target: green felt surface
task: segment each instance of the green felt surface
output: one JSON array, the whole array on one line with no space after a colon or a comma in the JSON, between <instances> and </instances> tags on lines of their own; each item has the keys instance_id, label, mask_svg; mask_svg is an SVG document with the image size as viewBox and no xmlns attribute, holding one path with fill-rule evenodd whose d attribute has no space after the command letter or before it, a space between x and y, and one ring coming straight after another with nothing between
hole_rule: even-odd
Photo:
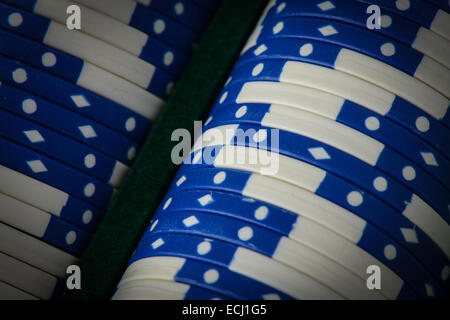
<instances>
[{"instance_id":1,"label":"green felt surface","mask_svg":"<svg viewBox=\"0 0 450 320\"><path fill-rule=\"evenodd\" d=\"M171 133L178 128L185 128L193 132L193 121L203 119L208 113L249 35L253 29L268 0L224 0L207 29L196 51L157 122L151 131L135 162L81 260L82 290L65 290L59 299L73 299L109 299L147 225L169 186L177 168L171 161L171 151L176 142L171 142Z\"/></svg>"}]
</instances>

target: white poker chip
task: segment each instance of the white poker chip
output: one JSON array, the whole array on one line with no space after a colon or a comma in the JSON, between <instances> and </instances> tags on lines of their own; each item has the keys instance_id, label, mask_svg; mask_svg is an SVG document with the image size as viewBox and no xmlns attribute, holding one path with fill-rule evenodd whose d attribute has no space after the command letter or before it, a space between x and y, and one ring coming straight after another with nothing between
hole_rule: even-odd
<instances>
[{"instance_id":1,"label":"white poker chip","mask_svg":"<svg viewBox=\"0 0 450 320\"><path fill-rule=\"evenodd\" d=\"M72 265L76 265L79 263L79 259L63 251L27 234L20 231L0 222L0 251L8 255L44 271L52 275L61 279L64 279L67 275L66 271L68 266Z\"/></svg>"},{"instance_id":2,"label":"white poker chip","mask_svg":"<svg viewBox=\"0 0 450 320\"><path fill-rule=\"evenodd\" d=\"M0 300L39 300L39 299L31 295L6 283L2 281L0 281Z\"/></svg>"},{"instance_id":3,"label":"white poker chip","mask_svg":"<svg viewBox=\"0 0 450 320\"><path fill-rule=\"evenodd\" d=\"M34 296L38 298L47 300L51 298L55 292L58 282L57 278L51 275L0 252L0 281L1 281Z\"/></svg>"}]
</instances>

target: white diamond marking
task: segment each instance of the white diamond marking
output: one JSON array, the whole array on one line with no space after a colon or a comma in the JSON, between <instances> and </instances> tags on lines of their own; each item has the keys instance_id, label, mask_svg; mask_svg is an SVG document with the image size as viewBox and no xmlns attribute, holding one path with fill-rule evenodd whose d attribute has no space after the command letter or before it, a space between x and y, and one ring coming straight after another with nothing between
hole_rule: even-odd
<instances>
[{"instance_id":1,"label":"white diamond marking","mask_svg":"<svg viewBox=\"0 0 450 320\"><path fill-rule=\"evenodd\" d=\"M28 166L29 166L34 173L48 172L46 171L48 171L46 167L45 166L42 161L38 160L35 160L31 161L27 161Z\"/></svg>"},{"instance_id":2,"label":"white diamond marking","mask_svg":"<svg viewBox=\"0 0 450 320\"><path fill-rule=\"evenodd\" d=\"M176 183L177 187L178 187L183 183L186 181L186 177L184 176L182 176Z\"/></svg>"},{"instance_id":3,"label":"white diamond marking","mask_svg":"<svg viewBox=\"0 0 450 320\"><path fill-rule=\"evenodd\" d=\"M191 216L183 220L183 224L187 227L191 227L199 223L198 219L194 216Z\"/></svg>"},{"instance_id":4,"label":"white diamond marking","mask_svg":"<svg viewBox=\"0 0 450 320\"><path fill-rule=\"evenodd\" d=\"M318 160L330 159L331 158L324 148L320 147L316 147L318 148L312 148L308 149L308 150L315 159Z\"/></svg>"},{"instance_id":5,"label":"white diamond marking","mask_svg":"<svg viewBox=\"0 0 450 320\"><path fill-rule=\"evenodd\" d=\"M427 165L432 166L438 166L437 160L433 154L434 153L428 152L421 152L421 155Z\"/></svg>"},{"instance_id":6,"label":"white diamond marking","mask_svg":"<svg viewBox=\"0 0 450 320\"><path fill-rule=\"evenodd\" d=\"M434 296L434 290L432 286L433 285L431 285L427 283L425 285L427 295L430 296Z\"/></svg>"},{"instance_id":7,"label":"white diamond marking","mask_svg":"<svg viewBox=\"0 0 450 320\"><path fill-rule=\"evenodd\" d=\"M71 98L75 104L78 108L89 107L90 105L89 101L82 95L73 95L75 96L71 96Z\"/></svg>"},{"instance_id":8,"label":"white diamond marking","mask_svg":"<svg viewBox=\"0 0 450 320\"><path fill-rule=\"evenodd\" d=\"M327 11L335 8L334 4L330 1L325 1L323 2L318 4L317 6L323 11Z\"/></svg>"},{"instance_id":9,"label":"white diamond marking","mask_svg":"<svg viewBox=\"0 0 450 320\"><path fill-rule=\"evenodd\" d=\"M161 238L158 239L151 244L152 248L155 249L159 248L161 246L165 243L163 239Z\"/></svg>"},{"instance_id":10,"label":"white diamond marking","mask_svg":"<svg viewBox=\"0 0 450 320\"><path fill-rule=\"evenodd\" d=\"M29 140L30 142L35 143L46 141L45 140L42 136L39 131L35 130L28 130L30 131L25 131L23 132Z\"/></svg>"},{"instance_id":11,"label":"white diamond marking","mask_svg":"<svg viewBox=\"0 0 450 320\"><path fill-rule=\"evenodd\" d=\"M205 206L214 201L214 200L210 194L206 194L208 195L205 195L198 199L198 202L203 206Z\"/></svg>"},{"instance_id":12,"label":"white diamond marking","mask_svg":"<svg viewBox=\"0 0 450 320\"><path fill-rule=\"evenodd\" d=\"M87 126L80 126L79 129L85 138L92 138L97 137L97 135L94 129L89 125L85 125Z\"/></svg>"},{"instance_id":13,"label":"white diamond marking","mask_svg":"<svg viewBox=\"0 0 450 320\"><path fill-rule=\"evenodd\" d=\"M320 33L324 36L328 36L333 35L338 33L338 32L332 25L329 25L322 27L318 29Z\"/></svg>"},{"instance_id":14,"label":"white diamond marking","mask_svg":"<svg viewBox=\"0 0 450 320\"><path fill-rule=\"evenodd\" d=\"M402 228L400 229L405 240L410 243L419 243L419 241L417 235L417 234L414 229L406 228Z\"/></svg>"}]
</instances>

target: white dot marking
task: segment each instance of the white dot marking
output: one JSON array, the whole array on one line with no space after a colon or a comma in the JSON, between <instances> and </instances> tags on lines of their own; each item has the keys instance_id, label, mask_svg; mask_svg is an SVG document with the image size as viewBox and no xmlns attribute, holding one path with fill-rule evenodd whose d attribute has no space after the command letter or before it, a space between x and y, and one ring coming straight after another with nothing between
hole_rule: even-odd
<instances>
[{"instance_id":1,"label":"white dot marking","mask_svg":"<svg viewBox=\"0 0 450 320\"><path fill-rule=\"evenodd\" d=\"M77 239L77 235L75 231L71 231L66 234L65 240L68 245L73 245L71 244L75 243L76 239Z\"/></svg>"},{"instance_id":2,"label":"white dot marking","mask_svg":"<svg viewBox=\"0 0 450 320\"><path fill-rule=\"evenodd\" d=\"M85 186L84 190L84 194L86 197L90 197L94 195L95 191L95 185L93 183L89 183Z\"/></svg>"},{"instance_id":3,"label":"white dot marking","mask_svg":"<svg viewBox=\"0 0 450 320\"><path fill-rule=\"evenodd\" d=\"M410 166L407 166L402 169L402 174L405 180L410 181L414 180L416 176L416 173L414 168Z\"/></svg>"},{"instance_id":4,"label":"white dot marking","mask_svg":"<svg viewBox=\"0 0 450 320\"><path fill-rule=\"evenodd\" d=\"M202 241L197 247L197 253L200 255L204 255L210 252L211 248L211 243L208 241Z\"/></svg>"},{"instance_id":5,"label":"white dot marking","mask_svg":"<svg viewBox=\"0 0 450 320\"><path fill-rule=\"evenodd\" d=\"M239 229L238 234L239 239L243 241L247 241L251 239L253 236L253 229L247 226L245 227L241 227L243 228Z\"/></svg>"},{"instance_id":6,"label":"white dot marking","mask_svg":"<svg viewBox=\"0 0 450 320\"><path fill-rule=\"evenodd\" d=\"M213 180L215 184L220 184L225 181L226 177L226 173L223 171L220 172L215 175Z\"/></svg>"},{"instance_id":7,"label":"white dot marking","mask_svg":"<svg viewBox=\"0 0 450 320\"><path fill-rule=\"evenodd\" d=\"M369 116L365 121L365 125L368 130L374 131L378 130L380 126L380 122L379 121L376 117L372 116Z\"/></svg>"},{"instance_id":8,"label":"white dot marking","mask_svg":"<svg viewBox=\"0 0 450 320\"><path fill-rule=\"evenodd\" d=\"M362 194L361 193L356 191L351 191L347 196L347 202L352 206L356 207L362 204L363 200Z\"/></svg>"},{"instance_id":9,"label":"white dot marking","mask_svg":"<svg viewBox=\"0 0 450 320\"><path fill-rule=\"evenodd\" d=\"M396 258L397 253L396 249L393 245L389 244L384 249L384 253L385 257L389 260L392 260Z\"/></svg>"},{"instance_id":10,"label":"white dot marking","mask_svg":"<svg viewBox=\"0 0 450 320\"><path fill-rule=\"evenodd\" d=\"M85 156L84 161L85 166L90 169L91 168L93 168L96 164L96 159L95 155L91 154L89 154Z\"/></svg>"},{"instance_id":11,"label":"white dot marking","mask_svg":"<svg viewBox=\"0 0 450 320\"><path fill-rule=\"evenodd\" d=\"M374 187L377 191L382 192L386 191L387 189L388 182L387 181L384 177L378 177L376 178L375 178L373 183Z\"/></svg>"},{"instance_id":12,"label":"white dot marking","mask_svg":"<svg viewBox=\"0 0 450 320\"><path fill-rule=\"evenodd\" d=\"M47 52L42 55L41 61L43 66L48 67L52 67L56 65L57 60L56 56L52 53L51 52Z\"/></svg>"},{"instance_id":13,"label":"white dot marking","mask_svg":"<svg viewBox=\"0 0 450 320\"><path fill-rule=\"evenodd\" d=\"M313 45L311 43L307 43L307 44L302 45L299 51L300 55L304 57L309 56L313 51Z\"/></svg>"},{"instance_id":14,"label":"white dot marking","mask_svg":"<svg viewBox=\"0 0 450 320\"><path fill-rule=\"evenodd\" d=\"M32 99L27 99L22 102L22 110L27 114L32 114L37 111L37 106L36 102Z\"/></svg>"}]
</instances>

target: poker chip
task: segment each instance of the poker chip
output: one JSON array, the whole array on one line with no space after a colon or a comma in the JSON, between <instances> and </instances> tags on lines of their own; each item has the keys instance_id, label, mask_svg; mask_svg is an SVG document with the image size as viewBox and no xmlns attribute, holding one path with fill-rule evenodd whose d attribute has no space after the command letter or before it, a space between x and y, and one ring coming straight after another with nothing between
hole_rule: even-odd
<instances>
[{"instance_id":1,"label":"poker chip","mask_svg":"<svg viewBox=\"0 0 450 320\"><path fill-rule=\"evenodd\" d=\"M213 11L216 9L220 2L220 0L193 0L194 3L203 8L207 10L212 12ZM149 2L149 0L137 0L142 3Z\"/></svg>"},{"instance_id":2,"label":"poker chip","mask_svg":"<svg viewBox=\"0 0 450 320\"><path fill-rule=\"evenodd\" d=\"M436 231L446 225L444 220L431 208L425 209L427 205L421 206L422 214L429 217L427 221L422 222L412 217L409 218L406 212L413 207L405 207L405 203L416 202L414 206L425 202L417 196L411 193L381 173L373 169L373 174L369 174L371 170L343 154L338 151L321 144L313 140L304 139L300 140L296 137L292 135L282 136L284 132L280 132L280 139L291 139L292 145L297 144L305 146L304 152L295 151L285 151L290 149L285 147L285 143L281 143L278 148L274 148L269 145L262 147L276 153L277 157L275 161L279 162L284 161L293 162L283 157L286 156L303 160L312 165L326 170L330 173L331 181L338 175L364 189L357 191L362 194L366 194L366 192L380 199L385 203L397 209L396 211L404 214L415 223L428 231L432 236L439 233L442 237L441 240L436 240L444 251L448 252L446 248L448 240L444 240L448 237L448 230L444 227L440 232ZM227 157L226 152L249 152L250 155L252 150L247 150L244 148L227 148L217 152L222 154L218 154L216 158L212 157L214 166L231 165L235 165L231 161L227 162ZM321 174L318 170L317 175L323 178L319 188L312 187L311 191L323 189L326 193L330 189L336 188L335 183L330 181L330 188L326 188L328 175ZM247 143L240 141L230 141L225 143L226 145L247 146L258 147L253 143ZM328 160L327 165L323 164L323 158L317 157L317 152L320 151L327 154L326 160ZM396 195L395 200L384 193L388 189ZM394 217L395 213L386 207L380 210L387 214L390 211ZM394 224L394 219L390 215L385 218ZM357 189L353 185L349 190L349 194ZM361 172L367 172L365 178L361 178ZM362 212L367 213L372 209L365 208ZM370 204L370 208L376 208L377 204ZM435 226L431 227L430 222L435 220ZM352 168L353 174L347 173L349 168ZM380 184L381 180L385 182L382 189ZM259 164L262 168L262 172L264 172L264 166ZM310 168L311 172L318 169ZM266 168L271 164L265 163ZM275 155L268 155L269 159ZM396 237L404 240L402 236ZM341 163L335 165L330 163ZM343 191L343 186L339 188ZM403 194L403 199L399 196ZM248 165L246 168L252 168ZM244 168L242 164L240 168ZM370 220L371 215L368 214ZM396 232L403 228L399 228Z\"/></svg>"},{"instance_id":3,"label":"poker chip","mask_svg":"<svg viewBox=\"0 0 450 320\"><path fill-rule=\"evenodd\" d=\"M78 198L100 208L106 208L113 195L113 188L103 183L72 168L43 155L21 146L3 138L0 138L0 164L27 175L61 190L65 191Z\"/></svg>"},{"instance_id":4,"label":"poker chip","mask_svg":"<svg viewBox=\"0 0 450 320\"><path fill-rule=\"evenodd\" d=\"M365 274L364 266L346 262L346 257L355 255L362 250L346 239L332 233L320 225L304 216L277 207L269 203L256 200L223 191L216 191L206 186L198 186L198 190L191 189L190 184L184 184L168 195L163 203L170 200L170 204L158 210L161 216L170 212L177 213L181 211L193 213L198 212L210 213L215 215L224 216L240 220L248 226L255 225L272 231L279 235L280 239L288 238L295 242L312 249L349 269L363 279ZM366 261L376 261L382 268L386 278L382 279L382 295L391 298L413 296L412 290L381 262L374 257L365 255ZM366 235L370 234L377 239L380 244L384 242L383 235L367 224L364 231ZM159 223L159 219L155 217L151 225L149 232L153 231ZM320 232L327 239L321 239L314 236L314 232ZM366 224L362 220L354 219L362 225ZM342 245L341 250L335 248L338 243ZM364 240L359 242L364 246ZM372 251L376 253L377 249Z\"/></svg>"},{"instance_id":5,"label":"poker chip","mask_svg":"<svg viewBox=\"0 0 450 320\"><path fill-rule=\"evenodd\" d=\"M369 78L371 82L382 83L391 87L396 91L400 91L394 83L390 83L387 77L380 77L377 81L373 69L406 83L415 83L415 87L420 88L426 92L427 87L422 87L419 81L413 81L415 77L441 92L448 92L449 88L444 84L440 83L439 75L446 72L446 68L433 60L415 51L396 41L374 34L370 31L358 28L339 22L331 22L327 20L293 18L266 20L257 43L262 43L266 40L274 37L281 38L306 39L316 40L337 45L341 48L334 62L335 67L361 75L365 79ZM303 29L301 36L297 36L296 30ZM414 76L413 80L404 73ZM436 74L432 70L438 71Z\"/></svg>"},{"instance_id":6,"label":"poker chip","mask_svg":"<svg viewBox=\"0 0 450 320\"><path fill-rule=\"evenodd\" d=\"M134 158L136 154L138 146L138 142L123 135L118 132L107 127L102 124L55 104L24 91L2 83L0 90L2 94L2 108L18 116L23 117L44 126L46 126L57 132L94 148L128 165ZM132 126L136 124L133 118L128 118L122 126L126 131L127 125ZM146 132L143 126L140 130L139 134ZM100 114L101 109L94 110L94 113ZM108 115L102 120L104 122L108 120ZM148 125L146 129L151 128ZM114 117L113 113L110 117Z\"/></svg>"},{"instance_id":7,"label":"poker chip","mask_svg":"<svg viewBox=\"0 0 450 320\"><path fill-rule=\"evenodd\" d=\"M129 167L118 161L112 159L106 155L84 145L29 121L4 111L0 109L0 134L5 137L15 142L26 145L49 156L53 157L82 171L114 187L119 187L121 181L126 173L129 169Z\"/></svg>"},{"instance_id":8,"label":"poker chip","mask_svg":"<svg viewBox=\"0 0 450 320\"><path fill-rule=\"evenodd\" d=\"M432 58L441 63L448 68L449 64L448 49L448 41L429 30L394 13L389 13L383 12L380 23L380 28L371 29L369 32L373 31L400 42ZM320 6L313 2L282 2L268 12L268 19L283 19L293 17L298 18L325 18L328 20L342 22L357 26L367 30L367 5L360 3L349 3L348 1L334 0L330 6L324 4ZM331 23L330 25L345 38L345 30L343 33L340 28ZM359 41L358 48L362 49L365 42Z\"/></svg>"},{"instance_id":9,"label":"poker chip","mask_svg":"<svg viewBox=\"0 0 450 320\"><path fill-rule=\"evenodd\" d=\"M253 81L244 83L229 84L227 87L228 97L236 97L234 104L228 105L218 105L211 119L217 122L235 121L262 124L265 117L269 118L273 114L285 115L296 113L293 108L315 113L350 127L394 148L404 156L422 167L448 188L449 177L443 178L450 172L447 158L440 152L428 145L388 119L380 116L376 113L341 98L308 88L282 83L262 81ZM427 163L424 158L425 154L432 155L435 161ZM254 101L260 101L266 104L253 103ZM240 104L235 104L238 100Z\"/></svg>"},{"instance_id":10,"label":"poker chip","mask_svg":"<svg viewBox=\"0 0 450 320\"><path fill-rule=\"evenodd\" d=\"M89 95L85 90L73 84L36 69L30 67L17 61L0 56L1 80L7 82L12 85L16 85L33 93L39 93L42 97L53 101L57 103L62 100L62 105L65 106L78 108L87 107L90 105L88 98L84 97ZM160 111L164 102L163 100L143 90L145 96L139 95L136 96L138 103L134 103L133 111L140 114L148 119L154 120ZM53 88L57 88L61 91L58 95L51 94ZM43 89L42 84L46 85L48 89Z\"/></svg>"},{"instance_id":11,"label":"poker chip","mask_svg":"<svg viewBox=\"0 0 450 320\"><path fill-rule=\"evenodd\" d=\"M378 5L383 10L395 13L421 25L426 28L431 30L441 35L447 39L450 39L449 18L448 13L425 1L421 1L401 0L397 1L383 0L356 0L369 5Z\"/></svg>"},{"instance_id":12,"label":"poker chip","mask_svg":"<svg viewBox=\"0 0 450 320\"><path fill-rule=\"evenodd\" d=\"M361 224L361 219L353 214L353 210L349 210L344 207L329 200L324 197L304 189L277 179L268 179L256 173L248 172L252 169L247 169L243 172L237 172L233 170L204 170L192 170L192 172L184 174L179 178L185 181L193 179L192 183L197 183L198 188L215 188L219 190L236 193L263 201L270 199L270 203L298 213L311 219L335 231L350 240L356 242L360 240L361 230L355 234L356 230L349 229L349 225ZM390 248L394 246L396 259L395 264L400 262L405 256L410 261L405 264L413 265L413 259L408 254L404 255L401 254L402 249L394 240L390 240L389 244L384 245ZM286 193L293 194L299 199L295 200L290 197L285 198L283 202L279 199L275 199L269 198L268 193L274 193L273 189L269 187L271 184L275 186L274 190L282 190ZM432 277L428 277L429 279L415 285L423 292L425 287L423 283L433 283ZM442 270L446 269L445 259L441 259L441 265L435 267L441 275ZM384 253L376 253L387 264L391 263L383 250L379 250ZM214 184L214 177L218 182L216 175L227 178L219 184ZM406 236L400 241L405 244L409 242ZM413 279L424 272L417 269L417 274ZM351 201L355 194L351 194L347 200ZM340 220L338 220L336 212L340 212ZM320 204L319 208L314 208L314 204ZM265 188L265 191L260 191L256 188ZM356 215L361 216L362 213L356 211ZM393 268L397 269L399 265L394 265ZM259 181L259 187L256 185ZM408 228L402 228L403 231Z\"/></svg>"},{"instance_id":13,"label":"poker chip","mask_svg":"<svg viewBox=\"0 0 450 320\"><path fill-rule=\"evenodd\" d=\"M213 13L202 8L189 1L155 1L139 4L134 1L82 1L72 2L64 0L6 1L0 3L0 196L0 299L50 299L58 296L65 282L67 266L80 264L79 260L101 221L111 201L126 175L188 61L194 46L204 31ZM155 281L146 287L165 291L169 297L195 299L208 295L212 298L229 299L228 296L185 284ZM70 29L67 24L68 8L73 3L81 9L81 29ZM140 289L134 287L127 290L141 297Z\"/></svg>"},{"instance_id":14,"label":"poker chip","mask_svg":"<svg viewBox=\"0 0 450 320\"><path fill-rule=\"evenodd\" d=\"M83 25L82 32L102 40L126 51L160 68L175 74L180 72L186 62L186 58L181 52L173 50L168 46L155 39L151 38L146 34L115 19L106 15L101 12L103 8L100 7L98 11L93 10L83 5L78 4L83 15ZM66 10L72 2L64 0L37 0L32 3L28 1L3 1L9 4L30 11L59 23L65 24L67 17ZM109 4L109 8L114 8L112 4ZM166 59L169 55L172 59Z\"/></svg>"},{"instance_id":15,"label":"poker chip","mask_svg":"<svg viewBox=\"0 0 450 320\"><path fill-rule=\"evenodd\" d=\"M122 23L117 20L83 6L81 8L86 20L82 33L76 33L80 36L77 40L93 43L91 37L84 37L84 32L94 35L106 41L114 44L116 49L126 47L128 52L136 53L140 55L142 51L151 52L150 48L155 44L149 42L149 49L143 49L147 44L147 34L166 43L183 52L189 52L192 48L192 44L199 38L195 33L169 18L163 16L157 12L143 8L144 10L135 12L132 18L131 27ZM3 14L17 13L23 16L24 25L39 27L44 30L43 25L47 24L49 29L45 35L40 37L49 41L49 35L55 36L54 40L58 40L56 36L65 34L70 35L70 31L59 23L67 20L66 8L70 5L70 1L37 0L32 3L28 1L14 1L4 0L10 4L34 12L37 16L5 5L1 7ZM152 75L152 65L141 60L140 67L147 67L142 70L132 69L136 72L142 72L142 76ZM117 57L121 63L129 60L130 66L139 61L130 56L125 60L127 56L124 50L116 50L123 53ZM9 26L9 30L13 27L20 32L25 32L23 24L16 26ZM138 33L136 29L143 31ZM99 49L102 44L98 43ZM120 47L116 45L120 42Z\"/></svg>"},{"instance_id":16,"label":"poker chip","mask_svg":"<svg viewBox=\"0 0 450 320\"><path fill-rule=\"evenodd\" d=\"M135 122L140 125L138 127L147 125L146 120L140 115L143 103L152 98L148 92L111 73L101 69L87 62L31 40L9 32L0 30L3 42L0 51L1 54L15 60L19 60L25 64L52 74L78 85L92 92L84 96L84 104L87 106L94 105L100 101L111 109L117 117L135 118ZM81 95L73 95L78 99L83 102ZM126 135L130 133L126 130L122 129ZM102 99L100 96L105 97L112 100ZM27 51L22 50L23 47L27 47ZM102 82L108 83L107 88Z\"/></svg>"},{"instance_id":17,"label":"poker chip","mask_svg":"<svg viewBox=\"0 0 450 320\"><path fill-rule=\"evenodd\" d=\"M4 254L0 252L0 281L8 285L16 288L37 298L46 300L50 299L53 295L57 294L61 287L60 281L56 278L40 270Z\"/></svg>"},{"instance_id":18,"label":"poker chip","mask_svg":"<svg viewBox=\"0 0 450 320\"><path fill-rule=\"evenodd\" d=\"M172 233L193 234L211 239L227 241L229 239L233 239L236 245L247 248L273 259L309 276L314 279L328 286L336 292L347 298L354 299L386 299L378 292L368 291L364 280L356 276L347 269L310 249L287 238L280 238L279 235L259 227L250 225L237 220L192 210L172 213L166 212L154 216L158 221L151 233L164 239L165 234ZM194 217L200 222L188 228L182 221L188 221ZM144 235L143 241L147 240ZM331 273L335 275L331 278ZM319 264L321 269L317 268Z\"/></svg>"},{"instance_id":19,"label":"poker chip","mask_svg":"<svg viewBox=\"0 0 450 320\"><path fill-rule=\"evenodd\" d=\"M153 65L121 49L81 32L73 32L64 25L48 19L4 4L0 4L0 26L11 31L25 36L34 40L76 56L126 79L142 88L152 90L152 82L161 85L161 82L169 83L173 81L173 77L163 71L158 69ZM156 78L160 78L158 82L152 80Z\"/></svg>"},{"instance_id":20,"label":"poker chip","mask_svg":"<svg viewBox=\"0 0 450 320\"><path fill-rule=\"evenodd\" d=\"M4 183L0 184L0 192L11 197L31 205L36 208L40 209L62 219L84 227L86 229L91 230L98 224L102 217L103 212L96 207L69 195L69 194L33 178L4 166L0 165L0 175L3 181L8 181L8 186Z\"/></svg>"},{"instance_id":21,"label":"poker chip","mask_svg":"<svg viewBox=\"0 0 450 320\"><path fill-rule=\"evenodd\" d=\"M439 1L351 1L270 1L250 37L193 146L191 153L185 159L132 257L117 290L129 280L144 293L141 281L158 278L165 268L173 268L175 262L167 257L180 259L172 275L188 260L203 261L233 270L234 263L255 267L239 271L243 276L270 286L296 299L442 299L449 292L450 248L449 208L450 146L448 49L449 45L447 4ZM277 277L288 275L287 266L315 281L314 288L319 291L324 285L340 297L332 297L324 292L314 297L309 285L295 282L300 278L292 274L282 286ZM369 30L366 25L368 4L378 5L381 9L381 29ZM382 267L381 289L373 291L366 284L368 266ZM269 259L274 269L260 274L265 265L262 258ZM151 261L161 261L161 266L149 268ZM188 278L198 284L198 274ZM180 280L171 275L163 280ZM236 298L254 299L253 295ZM244 293L246 288L232 293Z\"/></svg>"},{"instance_id":22,"label":"poker chip","mask_svg":"<svg viewBox=\"0 0 450 320\"><path fill-rule=\"evenodd\" d=\"M340 72L304 62L276 60L265 60L265 64L274 67L276 75L271 75L272 72L265 68L255 77L248 76L256 66L261 63L257 62L234 69L231 79L235 81L241 79L251 81L258 80L280 82L305 86L314 88L334 94L356 103L391 119L411 130L431 145L435 146L439 150L448 155L449 147L446 138L449 134L447 126L437 119L432 117L426 112L409 103L405 100L382 89L364 82L357 78ZM279 74L279 70L289 70L289 74L280 78ZM225 91L219 99L224 103L229 94Z\"/></svg>"},{"instance_id":23,"label":"poker chip","mask_svg":"<svg viewBox=\"0 0 450 320\"><path fill-rule=\"evenodd\" d=\"M95 1L81 0L77 2L104 13L120 21L129 25L135 25L133 17L145 16L148 11L147 7L156 11L184 25L197 33L201 33L207 25L210 16L207 12L190 1L176 1L178 2L159 0L145 0L141 1L127 0L122 1L116 0L109 1L105 0Z\"/></svg>"},{"instance_id":24,"label":"poker chip","mask_svg":"<svg viewBox=\"0 0 450 320\"><path fill-rule=\"evenodd\" d=\"M167 235L163 241L169 245L159 247L156 254L146 253L146 258L138 260L130 265L124 274L118 286L119 290L121 284L131 280L146 279L153 277L163 277L188 280L191 276L194 283L208 287L212 285L223 292L241 292L241 300L244 294L261 297L268 294L278 294L276 290L282 288L292 296L302 294L296 288L305 286L314 290L304 292L305 297L323 298L325 296L336 299L343 298L326 287L319 285L315 288L315 281L288 267L280 264L271 259L250 250L240 247L236 247L216 240L211 243L211 247L218 246L218 255L222 256L218 262L212 272L207 273L211 268L211 264L200 261L174 256L172 252L179 251L181 241L171 241L176 235ZM155 268L155 275L141 274L139 265L151 261L155 258L159 258L163 255L169 257L176 257L171 265L171 270L167 270L169 266L159 270ZM194 254L198 255L197 246L206 240L202 237L185 237L181 238L186 247L193 247ZM255 263L248 264L250 256L254 261L259 261L258 268ZM277 269L284 272L279 274L272 272ZM271 274L271 277L264 277L265 274ZM184 255L189 254L185 248ZM290 284L288 279L292 279Z\"/></svg>"},{"instance_id":25,"label":"poker chip","mask_svg":"<svg viewBox=\"0 0 450 320\"><path fill-rule=\"evenodd\" d=\"M19 201L4 194L0 194L0 199L2 206L5 210L1 212L1 221L22 231L41 239L46 242L70 253L80 256L87 245L92 235L88 232L77 226L63 220L48 213L26 204L26 203Z\"/></svg>"},{"instance_id":26,"label":"poker chip","mask_svg":"<svg viewBox=\"0 0 450 320\"><path fill-rule=\"evenodd\" d=\"M0 281L0 296L1 300L39 300L39 299L27 293L8 284L4 282Z\"/></svg>"},{"instance_id":27,"label":"poker chip","mask_svg":"<svg viewBox=\"0 0 450 320\"><path fill-rule=\"evenodd\" d=\"M340 53L345 52L344 56L346 56L342 65L334 63L334 68L356 77L365 79L372 83L405 100L423 111L429 116L431 116L438 120L442 120L441 122L448 127L447 113L448 105L448 99L433 89L414 78L404 76L399 73L395 74L387 72L376 75L376 71L382 70L382 67L370 68L375 65L368 61L362 62L363 60L372 58L364 56L346 49L340 49ZM270 72L281 80L288 82L288 79L292 82L299 78L297 71L297 65L301 69L302 63L294 60L302 60L302 58L296 58L299 54L292 59L290 55L287 59L261 60L245 65L235 71L238 75L235 74L234 80L241 75L237 72L246 72L250 75L263 77ZM392 87L381 83L383 76L388 74L391 80L396 79ZM407 87L416 89L416 93L406 93ZM354 58L354 64L349 63L349 66L342 66ZM425 97L430 100L424 101ZM363 58L358 63L359 58ZM357 70L361 66L361 70Z\"/></svg>"},{"instance_id":28,"label":"poker chip","mask_svg":"<svg viewBox=\"0 0 450 320\"><path fill-rule=\"evenodd\" d=\"M449 12L450 10L450 3L449 5L448 1L442 0L428 0L432 3L443 10L447 12Z\"/></svg>"},{"instance_id":29,"label":"poker chip","mask_svg":"<svg viewBox=\"0 0 450 320\"><path fill-rule=\"evenodd\" d=\"M395 152L376 143L372 145L370 150L363 151L365 146L374 141L367 140L359 146L357 146L356 137L354 141L350 142L346 138L351 136L351 133L346 133L336 126L334 122L328 120L308 113L303 113L301 117L291 119L302 128L294 131L294 133L302 135L334 147L357 158L362 161L379 169L405 185L420 196L427 200L443 219L447 221L448 199L448 191L441 184L434 182L432 178L420 169L416 167L400 156ZM230 125L223 128L222 133L228 132L234 138L237 129L239 131L250 129L244 125L241 129L239 125ZM420 186L427 185L427 188L433 188L433 192L427 192ZM414 177L407 176L408 171L414 171ZM264 130L262 136L269 135L268 130ZM364 141L362 137L359 141ZM285 126L289 121L286 120Z\"/></svg>"},{"instance_id":30,"label":"poker chip","mask_svg":"<svg viewBox=\"0 0 450 320\"><path fill-rule=\"evenodd\" d=\"M116 292L111 299L114 300L197 300L201 299L206 300L229 300L232 298L200 288L194 285L190 285L174 281L160 280L142 280L140 281L131 281L126 284L121 286Z\"/></svg>"},{"instance_id":31,"label":"poker chip","mask_svg":"<svg viewBox=\"0 0 450 320\"><path fill-rule=\"evenodd\" d=\"M66 275L66 268L70 265L74 265L78 263L78 258L44 242L39 240L28 234L22 232L5 224L0 223L0 237L2 240L0 244L0 251L8 255L44 271L60 279L64 279Z\"/></svg>"}]
</instances>

